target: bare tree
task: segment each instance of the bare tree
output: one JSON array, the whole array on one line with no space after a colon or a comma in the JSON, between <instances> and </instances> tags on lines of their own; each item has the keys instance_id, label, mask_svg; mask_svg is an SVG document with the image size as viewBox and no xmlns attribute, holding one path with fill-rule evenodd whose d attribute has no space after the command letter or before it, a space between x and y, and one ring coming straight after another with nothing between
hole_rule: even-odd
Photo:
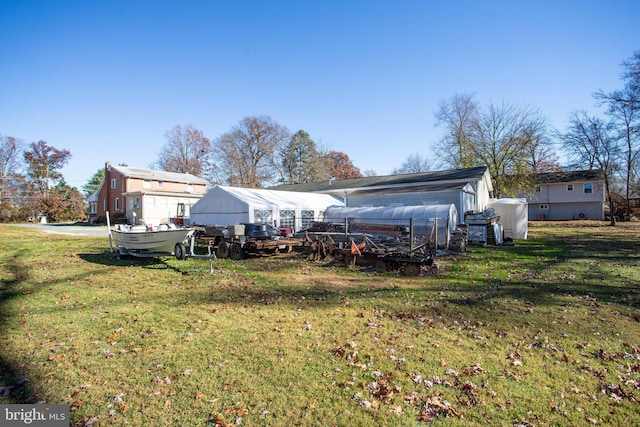
<instances>
[{"instance_id":1,"label":"bare tree","mask_svg":"<svg viewBox=\"0 0 640 427\"><path fill-rule=\"evenodd\" d=\"M405 174L425 172L430 170L430 164L429 160L425 157L418 153L411 153L405 160L399 168L395 168L392 172L392 174Z\"/></svg>"},{"instance_id":2,"label":"bare tree","mask_svg":"<svg viewBox=\"0 0 640 427\"><path fill-rule=\"evenodd\" d=\"M464 168L478 166L488 166L494 185L494 194L498 197L506 195L516 195L532 185L535 173L556 170L560 167L548 136L546 121L538 111L529 107L522 107L504 103L497 105L492 103L482 110L475 101L472 95L457 95L447 100L441 101L436 115L437 125L443 125L446 131L441 140L434 146L441 165L453 168Z\"/></svg>"},{"instance_id":3,"label":"bare tree","mask_svg":"<svg viewBox=\"0 0 640 427\"><path fill-rule=\"evenodd\" d=\"M471 142L468 148L470 158L477 165L487 165L493 182L495 196L514 195L520 192L525 188L530 186L532 177L535 172L532 168L530 155L546 136L546 122L538 111L527 107L519 107L504 103L499 105L491 104L481 114L474 126L470 138Z\"/></svg>"},{"instance_id":4,"label":"bare tree","mask_svg":"<svg viewBox=\"0 0 640 427\"><path fill-rule=\"evenodd\" d=\"M472 144L471 138L480 116L479 108L474 99L474 95L464 94L458 94L447 100L440 100L438 110L435 115L436 121L436 127L441 125L445 127L445 134L440 141L435 144L435 150L438 154L437 157L441 166L453 168L463 168L475 166L475 160L469 151Z\"/></svg>"},{"instance_id":5,"label":"bare tree","mask_svg":"<svg viewBox=\"0 0 640 427\"><path fill-rule=\"evenodd\" d=\"M23 141L14 137L0 135L0 201L8 201L15 205L18 201L17 194L23 177L19 172L21 165L21 157L23 153L24 145Z\"/></svg>"},{"instance_id":6,"label":"bare tree","mask_svg":"<svg viewBox=\"0 0 640 427\"><path fill-rule=\"evenodd\" d=\"M607 105L607 113L616 125L623 150L623 159L622 178L625 184L626 200L626 214L630 216L630 207L629 202L632 184L637 178L635 171L640 161L640 150L638 146L640 142L640 52L636 52L632 58L624 62L625 71L622 75L626 82L623 89L605 93L601 90L595 93L594 97L603 105Z\"/></svg>"},{"instance_id":7,"label":"bare tree","mask_svg":"<svg viewBox=\"0 0 640 427\"><path fill-rule=\"evenodd\" d=\"M197 176L201 176L206 168L206 163L212 148L211 141L206 137L202 131L197 129L190 125L183 127L177 125L165 133L166 142L160 153L156 163L158 168L169 172L188 173Z\"/></svg>"},{"instance_id":8,"label":"bare tree","mask_svg":"<svg viewBox=\"0 0 640 427\"><path fill-rule=\"evenodd\" d=\"M251 188L260 188L270 183L274 183L278 176L278 166L277 155L290 136L289 130L275 121L270 116L263 116L244 117L231 131L220 136L216 142L214 157L217 170L213 173L219 176L220 180L230 185Z\"/></svg>"},{"instance_id":9,"label":"bare tree","mask_svg":"<svg viewBox=\"0 0 640 427\"><path fill-rule=\"evenodd\" d=\"M600 169L604 175L605 183L605 189L610 205L611 225L615 225L615 210L612 183L612 178L615 173L619 154L618 139L615 133L615 125L593 116L589 116L585 111L572 113L569 120L569 128L561 137L562 144L573 162L572 166L576 168Z\"/></svg>"}]
</instances>

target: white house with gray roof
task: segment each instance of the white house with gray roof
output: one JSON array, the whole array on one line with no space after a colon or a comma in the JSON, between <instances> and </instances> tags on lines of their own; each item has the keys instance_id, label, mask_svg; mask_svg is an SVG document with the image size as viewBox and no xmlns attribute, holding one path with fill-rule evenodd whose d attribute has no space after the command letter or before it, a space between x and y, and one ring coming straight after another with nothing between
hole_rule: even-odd
<instances>
[{"instance_id":1,"label":"white house with gray roof","mask_svg":"<svg viewBox=\"0 0 640 427\"><path fill-rule=\"evenodd\" d=\"M487 166L480 167L385 176L376 176L339 180L331 180L319 182L277 186L270 189L279 190L330 194L342 199L346 207L379 206L410 206L423 205L454 204L461 219L467 211L477 213L485 211L493 190L491 178Z\"/></svg>"}]
</instances>

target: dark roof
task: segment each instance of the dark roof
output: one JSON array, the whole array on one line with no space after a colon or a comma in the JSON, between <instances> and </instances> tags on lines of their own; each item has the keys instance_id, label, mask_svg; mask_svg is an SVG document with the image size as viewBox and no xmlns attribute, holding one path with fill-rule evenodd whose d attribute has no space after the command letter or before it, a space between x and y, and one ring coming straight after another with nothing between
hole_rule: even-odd
<instances>
[{"instance_id":1,"label":"dark roof","mask_svg":"<svg viewBox=\"0 0 640 427\"><path fill-rule=\"evenodd\" d=\"M571 182L594 181L603 180L604 176L602 170L597 169L597 170L566 171L561 172L541 173L536 176L536 183L542 184Z\"/></svg>"},{"instance_id":2,"label":"dark roof","mask_svg":"<svg viewBox=\"0 0 640 427\"><path fill-rule=\"evenodd\" d=\"M468 182L481 179L487 170L487 166L481 166L472 168L425 172L419 173L382 176L376 176L357 178L338 180L329 180L311 183L283 185L269 188L275 190L306 192L312 192L384 186L395 186L405 184L411 184L433 182L455 181L462 182Z\"/></svg>"},{"instance_id":3,"label":"dark roof","mask_svg":"<svg viewBox=\"0 0 640 427\"><path fill-rule=\"evenodd\" d=\"M392 189L394 194L401 193L421 193L446 191L457 190L461 190L469 184L461 182L459 183L435 183L415 186L401 187ZM349 197L360 196L370 196L382 194L389 194L389 189L379 188L377 189L365 189L354 191L349 193Z\"/></svg>"}]
</instances>

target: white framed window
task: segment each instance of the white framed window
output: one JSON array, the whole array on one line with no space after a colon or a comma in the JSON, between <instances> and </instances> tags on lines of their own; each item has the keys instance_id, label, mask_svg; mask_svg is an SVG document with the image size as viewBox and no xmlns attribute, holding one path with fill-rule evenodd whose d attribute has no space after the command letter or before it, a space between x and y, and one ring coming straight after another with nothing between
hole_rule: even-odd
<instances>
[{"instance_id":1,"label":"white framed window","mask_svg":"<svg viewBox=\"0 0 640 427\"><path fill-rule=\"evenodd\" d=\"M115 198L115 210L118 211L120 210L120 198Z\"/></svg>"},{"instance_id":2,"label":"white framed window","mask_svg":"<svg viewBox=\"0 0 640 427\"><path fill-rule=\"evenodd\" d=\"M89 206L89 213L92 214L96 214L97 212L97 206L95 202L91 202Z\"/></svg>"},{"instance_id":3,"label":"white framed window","mask_svg":"<svg viewBox=\"0 0 640 427\"><path fill-rule=\"evenodd\" d=\"M290 227L291 229L295 229L295 210L280 210L280 227Z\"/></svg>"},{"instance_id":4,"label":"white framed window","mask_svg":"<svg viewBox=\"0 0 640 427\"><path fill-rule=\"evenodd\" d=\"M315 219L314 214L314 210L308 209L304 209L306 210L301 210L301 225L303 230L309 227L309 226L314 220Z\"/></svg>"},{"instance_id":5,"label":"white framed window","mask_svg":"<svg viewBox=\"0 0 640 427\"><path fill-rule=\"evenodd\" d=\"M541 192L541 187L540 185L536 185L535 188L535 192Z\"/></svg>"},{"instance_id":6,"label":"white framed window","mask_svg":"<svg viewBox=\"0 0 640 427\"><path fill-rule=\"evenodd\" d=\"M112 179L111 180L111 189L116 189L117 187L117 180L118 179L114 178Z\"/></svg>"},{"instance_id":7,"label":"white framed window","mask_svg":"<svg viewBox=\"0 0 640 427\"><path fill-rule=\"evenodd\" d=\"M259 209L255 209L254 212L254 218L255 222L260 223L271 224L272 218L272 211L268 210Z\"/></svg>"},{"instance_id":8,"label":"white framed window","mask_svg":"<svg viewBox=\"0 0 640 427\"><path fill-rule=\"evenodd\" d=\"M135 197L134 204L133 203L133 208L138 209L141 207L141 198L139 197Z\"/></svg>"},{"instance_id":9,"label":"white framed window","mask_svg":"<svg viewBox=\"0 0 640 427\"><path fill-rule=\"evenodd\" d=\"M147 179L143 180L143 188L150 189L152 186L151 180L145 180Z\"/></svg>"},{"instance_id":10,"label":"white framed window","mask_svg":"<svg viewBox=\"0 0 640 427\"><path fill-rule=\"evenodd\" d=\"M573 184L567 184L567 191L573 191L574 189Z\"/></svg>"},{"instance_id":11,"label":"white framed window","mask_svg":"<svg viewBox=\"0 0 640 427\"><path fill-rule=\"evenodd\" d=\"M146 198L148 206L155 206L156 202L155 197L148 197Z\"/></svg>"},{"instance_id":12,"label":"white framed window","mask_svg":"<svg viewBox=\"0 0 640 427\"><path fill-rule=\"evenodd\" d=\"M163 181L158 181L158 188L163 188Z\"/></svg>"},{"instance_id":13,"label":"white framed window","mask_svg":"<svg viewBox=\"0 0 640 427\"><path fill-rule=\"evenodd\" d=\"M547 211L549 209L549 205L547 204L540 204L539 206L539 210Z\"/></svg>"},{"instance_id":14,"label":"white framed window","mask_svg":"<svg viewBox=\"0 0 640 427\"><path fill-rule=\"evenodd\" d=\"M194 192L194 185L192 184L187 184L187 192L192 193Z\"/></svg>"},{"instance_id":15,"label":"white framed window","mask_svg":"<svg viewBox=\"0 0 640 427\"><path fill-rule=\"evenodd\" d=\"M593 187L591 183L585 183L584 186L584 193L587 194L591 194L593 191Z\"/></svg>"},{"instance_id":16,"label":"white framed window","mask_svg":"<svg viewBox=\"0 0 640 427\"><path fill-rule=\"evenodd\" d=\"M160 199L160 204L163 208L164 207L168 206L168 199L163 197L163 198Z\"/></svg>"}]
</instances>

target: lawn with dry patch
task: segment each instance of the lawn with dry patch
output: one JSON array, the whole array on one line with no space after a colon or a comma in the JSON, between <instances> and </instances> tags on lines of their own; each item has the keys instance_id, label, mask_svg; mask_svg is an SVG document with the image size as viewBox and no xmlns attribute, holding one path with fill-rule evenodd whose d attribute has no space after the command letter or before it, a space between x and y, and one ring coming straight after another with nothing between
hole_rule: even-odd
<instances>
[{"instance_id":1,"label":"lawn with dry patch","mask_svg":"<svg viewBox=\"0 0 640 427\"><path fill-rule=\"evenodd\" d=\"M8 226L0 226L0 242L5 249L0 256L0 403L46 402L70 405L73 425L502 425L640 425L640 289L639 223L622 223L613 228L602 222L531 223L528 239L510 247L470 247L468 255L439 258L440 271L412 278L343 268L340 264L310 262L301 254L214 261L212 275L208 260L118 260L108 252L106 239L39 234Z\"/></svg>"}]
</instances>

